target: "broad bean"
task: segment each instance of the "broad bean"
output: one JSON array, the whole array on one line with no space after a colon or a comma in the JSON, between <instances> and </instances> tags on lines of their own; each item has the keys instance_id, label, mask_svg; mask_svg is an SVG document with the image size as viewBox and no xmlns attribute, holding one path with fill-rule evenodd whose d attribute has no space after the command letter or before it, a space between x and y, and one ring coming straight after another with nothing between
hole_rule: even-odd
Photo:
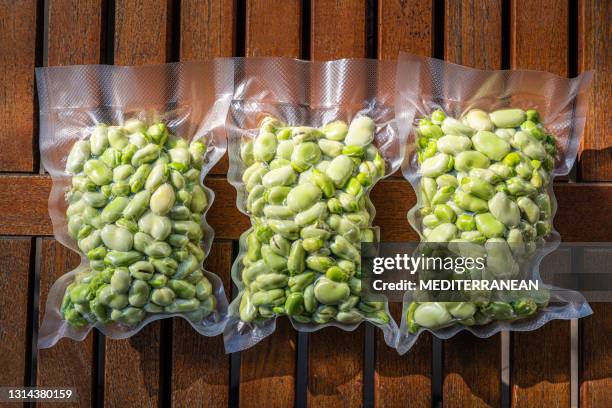
<instances>
[{"instance_id":1,"label":"broad bean","mask_svg":"<svg viewBox=\"0 0 612 408\"><path fill-rule=\"evenodd\" d=\"M207 146L199 139L189 143L171 135L164 123L146 124L138 119L129 119L124 126L97 125L89 138L76 143L67 159L66 170L72 177L72 188L66 196L73 200L80 194L79 201L72 201L67 211L69 233L89 259L90 267L79 279L80 283L69 285L66 291L62 315L69 324L77 326L113 322L129 326L138 325L149 313L190 313L189 318L203 319L215 310L216 302L210 281L205 277L201 269L204 253L199 244L202 234L200 223L208 202L205 192L199 184L199 177ZM267 141L257 146L257 156L269 156ZM245 155L254 155L252 147L246 149Z\"/></svg>"}]
</instances>

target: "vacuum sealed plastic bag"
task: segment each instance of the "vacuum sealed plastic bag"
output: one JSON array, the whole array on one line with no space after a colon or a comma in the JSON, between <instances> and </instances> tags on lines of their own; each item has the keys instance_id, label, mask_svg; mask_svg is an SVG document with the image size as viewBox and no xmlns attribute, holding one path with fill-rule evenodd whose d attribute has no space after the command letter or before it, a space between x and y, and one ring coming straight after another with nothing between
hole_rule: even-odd
<instances>
[{"instance_id":1,"label":"vacuum sealed plastic bag","mask_svg":"<svg viewBox=\"0 0 612 408\"><path fill-rule=\"evenodd\" d=\"M548 286L540 280L538 269L541 259L559 245L560 237L551 224L557 207L552 184L554 176L568 174L574 162L584 127L586 112L586 91L593 75L589 72L571 80L548 73L532 71L483 71L450 64L434 59L402 54L398 62L396 112L400 132L407 135L403 173L417 193L417 205L409 211L408 220L421 237L420 255L448 256L452 259L468 256L483 260L479 267L472 266L467 272L432 268L419 270L421 281L440 279L466 282L477 290L466 289L465 285L454 291L409 291L405 293L398 352L405 353L423 330L429 330L441 338L448 338L464 328L481 337L488 337L501 330L534 330L550 320L579 318L590 314L591 310L583 296L576 292ZM520 280L539 281L538 287L502 289L500 283ZM497 283L474 285L475 281Z\"/></svg>"},{"instance_id":2,"label":"vacuum sealed plastic bag","mask_svg":"<svg viewBox=\"0 0 612 408\"><path fill-rule=\"evenodd\" d=\"M221 279L202 268L202 263L209 251L214 233L204 217L214 197L213 192L203 185L204 176L226 151L226 140L223 128L233 89L232 60L218 60L204 63L180 63L145 67L81 66L37 69L41 129L40 144L43 166L52 176L53 186L48 203L56 240L81 254L82 260L79 267L58 279L51 288L39 337L39 348L52 347L62 336L82 340L94 326L107 336L116 339L130 337L151 321L173 316L184 317L201 334L213 336L222 333L227 316L227 302Z\"/></svg>"},{"instance_id":3,"label":"vacuum sealed plastic bag","mask_svg":"<svg viewBox=\"0 0 612 408\"><path fill-rule=\"evenodd\" d=\"M287 59L236 59L238 80L229 118L230 182L237 188L237 207L250 217L252 227L241 236L239 256L233 266L232 277L240 292L230 306L230 318L224 334L227 352L234 352L250 347L272 333L278 316L288 316L296 330L311 332L330 325L353 331L362 321L368 321L382 328L387 344L394 345L397 327L389 314L387 301L366 301L361 298L361 243L377 240L378 232L372 225L375 212L368 193L378 180L398 169L401 159L393 108L395 64L368 60L343 60L327 62L310 62Z\"/></svg>"}]
</instances>

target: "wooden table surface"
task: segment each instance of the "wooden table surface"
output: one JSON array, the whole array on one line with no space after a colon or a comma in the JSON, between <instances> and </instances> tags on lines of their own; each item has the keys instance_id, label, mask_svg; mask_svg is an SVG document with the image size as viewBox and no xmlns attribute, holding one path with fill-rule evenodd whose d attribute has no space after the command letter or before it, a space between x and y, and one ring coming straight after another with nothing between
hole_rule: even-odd
<instances>
[{"instance_id":1,"label":"wooden table surface","mask_svg":"<svg viewBox=\"0 0 612 408\"><path fill-rule=\"evenodd\" d=\"M321 60L351 57L394 59L400 50L436 57L464 65L488 69L529 68L571 77L586 69L595 69L587 127L574 175L555 184L560 209L554 223L565 241L612 241L612 160L611 39L612 1L600 0L301 0L0 0L0 325L0 386L75 386L80 400L74 406L254 406L411 406L556 406L612 407L612 305L593 304L594 315L579 322L555 321L534 332L503 334L482 340L465 333L443 342L424 334L409 353L401 357L385 345L376 329L364 325L350 333L331 328L311 334L297 334L284 319L279 319L276 333L248 351L229 356L223 353L222 337L204 338L179 319L153 323L128 341L113 341L93 332L83 343L64 339L52 349L38 350L35 343L48 291L53 281L79 263L79 256L54 241L46 205L51 183L40 164L34 67L96 63L134 65L204 59L216 56L285 56ZM229 274L239 235L249 223L235 208L235 192L226 179L226 157L205 181L218 196L208 216L217 236L205 267L223 277L226 288L231 288ZM393 177L378 184L373 194L384 241L399 241L417 238L405 219L406 210L415 204L415 194L405 180ZM400 305L393 305L394 315L399 322Z\"/></svg>"}]
</instances>

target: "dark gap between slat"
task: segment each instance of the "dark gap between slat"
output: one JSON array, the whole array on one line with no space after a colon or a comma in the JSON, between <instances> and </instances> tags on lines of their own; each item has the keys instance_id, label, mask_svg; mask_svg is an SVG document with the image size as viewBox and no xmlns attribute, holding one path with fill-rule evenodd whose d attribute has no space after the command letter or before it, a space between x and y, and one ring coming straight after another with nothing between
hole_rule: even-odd
<instances>
[{"instance_id":1,"label":"dark gap between slat","mask_svg":"<svg viewBox=\"0 0 612 408\"><path fill-rule=\"evenodd\" d=\"M370 323L365 323L364 351L363 374L363 403L364 407L374 407L375 399L375 378L374 378L376 355L375 351L376 349L376 327Z\"/></svg>"},{"instance_id":2,"label":"dark gap between slat","mask_svg":"<svg viewBox=\"0 0 612 408\"><path fill-rule=\"evenodd\" d=\"M91 404L92 408L96 408L101 406L99 401L98 390L98 385L100 377L99 372L99 368L98 351L100 339L100 333L96 330L92 330L91 334L92 336L92 369L91 373L92 377L91 382Z\"/></svg>"},{"instance_id":3,"label":"dark gap between slat","mask_svg":"<svg viewBox=\"0 0 612 408\"><path fill-rule=\"evenodd\" d=\"M235 56L242 56L242 57L246 55L246 0L237 0L236 6L235 31L236 35L235 36Z\"/></svg>"},{"instance_id":4,"label":"dark gap between slat","mask_svg":"<svg viewBox=\"0 0 612 408\"><path fill-rule=\"evenodd\" d=\"M105 342L106 340L103 334L96 330L94 338L94 355L95 381L93 382L94 390L94 403L92 404L94 408L104 407L105 385Z\"/></svg>"},{"instance_id":5,"label":"dark gap between slat","mask_svg":"<svg viewBox=\"0 0 612 408\"><path fill-rule=\"evenodd\" d=\"M514 368L514 332L508 332L508 346L511 348L508 350L508 354L510 361L508 372L508 390L507 399L508 397L507 405L503 405L504 403L504 395L502 392L502 407L506 408L512 406L512 386L513 382L512 380Z\"/></svg>"},{"instance_id":6,"label":"dark gap between slat","mask_svg":"<svg viewBox=\"0 0 612 408\"><path fill-rule=\"evenodd\" d=\"M37 361L38 345L37 347L38 335L39 307L38 308L40 286L39 283L42 255L42 238L34 236L31 240L29 271L28 298L30 300L28 304L27 319L28 324L26 334L25 376L24 381L24 386L36 386L37 382Z\"/></svg>"},{"instance_id":7,"label":"dark gap between slat","mask_svg":"<svg viewBox=\"0 0 612 408\"><path fill-rule=\"evenodd\" d=\"M49 26L49 0L39 0L37 5L36 34L36 40L35 67L48 66L48 48Z\"/></svg>"},{"instance_id":8,"label":"dark gap between slat","mask_svg":"<svg viewBox=\"0 0 612 408\"><path fill-rule=\"evenodd\" d=\"M311 0L302 0L301 5L301 37L300 54L300 58L306 60L310 59L311 55L311 48L310 50L311 42Z\"/></svg>"},{"instance_id":9,"label":"dark gap between slat","mask_svg":"<svg viewBox=\"0 0 612 408\"><path fill-rule=\"evenodd\" d=\"M306 408L307 404L308 373L309 340L309 333L305 332L297 332L296 369L295 398L295 408Z\"/></svg>"},{"instance_id":10,"label":"dark gap between slat","mask_svg":"<svg viewBox=\"0 0 612 408\"><path fill-rule=\"evenodd\" d=\"M572 379L578 386L573 388L570 381L570 401L576 403L575 406L580 406L580 374L582 371L582 332L583 334L581 319L578 319L576 340L577 356L577 373L572 370L571 374L573 378ZM585 252L584 247L579 247L571 249L571 258L572 270L579 270L584 267L585 258ZM574 282L574 286L579 293L583 291L580 285L581 280L576 278L576 282ZM573 352L573 343L570 346L570 352ZM574 335L570 332L570 336Z\"/></svg>"},{"instance_id":11,"label":"dark gap between slat","mask_svg":"<svg viewBox=\"0 0 612 408\"><path fill-rule=\"evenodd\" d=\"M377 32L378 10L378 0L366 0L366 30L365 28L366 35L366 57L376 59L378 54L377 51Z\"/></svg>"},{"instance_id":12,"label":"dark gap between slat","mask_svg":"<svg viewBox=\"0 0 612 408\"><path fill-rule=\"evenodd\" d=\"M48 53L49 7L48 0L39 0L37 4L36 32L35 51L35 67L48 66ZM34 96L32 148L33 165L31 170L35 173L43 174L44 170L41 164L39 146L39 134L40 130L39 117L39 108L37 88L35 80L34 87Z\"/></svg>"},{"instance_id":13,"label":"dark gap between slat","mask_svg":"<svg viewBox=\"0 0 612 408\"><path fill-rule=\"evenodd\" d=\"M511 0L502 0L501 7L501 31L502 29L501 38L501 69L510 69L510 61L511 33Z\"/></svg>"},{"instance_id":14,"label":"dark gap between slat","mask_svg":"<svg viewBox=\"0 0 612 408\"><path fill-rule=\"evenodd\" d=\"M433 10L432 15L433 19L432 24L433 28L432 53L432 57L440 59L444 59L444 40L445 18L445 4L444 0L433 0Z\"/></svg>"},{"instance_id":15,"label":"dark gap between slat","mask_svg":"<svg viewBox=\"0 0 612 408\"><path fill-rule=\"evenodd\" d=\"M229 384L229 389L228 404L230 408L239 407L240 376L240 368L241 364L240 357L241 357L240 352L230 354ZM232 240L232 266L235 261L239 252L239 240ZM239 291L237 286L231 280L231 300L235 299Z\"/></svg>"},{"instance_id":16,"label":"dark gap between slat","mask_svg":"<svg viewBox=\"0 0 612 408\"><path fill-rule=\"evenodd\" d=\"M375 361L376 335L375 326L370 323L365 323L364 348L363 373L363 407L373 407L375 402L375 385L374 381ZM378 0L367 0L365 16L366 24L365 30L366 36L366 57L374 59L378 57L378 32L377 28L378 16Z\"/></svg>"},{"instance_id":17,"label":"dark gap between slat","mask_svg":"<svg viewBox=\"0 0 612 408\"><path fill-rule=\"evenodd\" d=\"M500 353L502 354L501 358L502 364L500 378L501 406L503 408L510 408L511 404L511 386L510 388L511 380L511 368L510 364L511 360L511 336L509 332L504 331L499 333L500 339ZM508 371L508 377L506 384L504 381L504 371L505 363L507 363ZM503 359L505 353L509 358Z\"/></svg>"},{"instance_id":18,"label":"dark gap between slat","mask_svg":"<svg viewBox=\"0 0 612 408\"><path fill-rule=\"evenodd\" d=\"M167 23L168 31L168 40L167 47L168 45L167 56L168 62L176 62L180 60L180 52L181 38L180 34L181 12L181 0L169 0L168 9L168 19Z\"/></svg>"},{"instance_id":19,"label":"dark gap between slat","mask_svg":"<svg viewBox=\"0 0 612 408\"><path fill-rule=\"evenodd\" d=\"M568 7L568 77L574 77L578 75L578 52L579 34L578 32L579 20L578 16L579 12L578 1L574 0L566 0L569 2Z\"/></svg>"},{"instance_id":20,"label":"dark gap between slat","mask_svg":"<svg viewBox=\"0 0 612 408\"><path fill-rule=\"evenodd\" d=\"M437 408L441 408L442 406L443 371L443 341L432 334L432 381L431 383L432 407Z\"/></svg>"},{"instance_id":21,"label":"dark gap between slat","mask_svg":"<svg viewBox=\"0 0 612 408\"><path fill-rule=\"evenodd\" d=\"M578 13L579 13L578 1L572 0L568 0L568 65L567 64L568 72L568 77L572 78L578 75L578 51L579 35L578 31L579 21ZM569 174L569 181L574 182L581 179L578 152L576 159Z\"/></svg>"},{"instance_id":22,"label":"dark gap between slat","mask_svg":"<svg viewBox=\"0 0 612 408\"><path fill-rule=\"evenodd\" d=\"M159 407L167 407L171 406L172 394L172 342L173 322L174 318L161 320L160 356L159 354L160 366L159 391Z\"/></svg>"},{"instance_id":23,"label":"dark gap between slat","mask_svg":"<svg viewBox=\"0 0 612 408\"><path fill-rule=\"evenodd\" d=\"M102 4L102 17L100 39L101 37L100 46L100 64L114 64L114 57L115 25L115 0L105 0Z\"/></svg>"}]
</instances>

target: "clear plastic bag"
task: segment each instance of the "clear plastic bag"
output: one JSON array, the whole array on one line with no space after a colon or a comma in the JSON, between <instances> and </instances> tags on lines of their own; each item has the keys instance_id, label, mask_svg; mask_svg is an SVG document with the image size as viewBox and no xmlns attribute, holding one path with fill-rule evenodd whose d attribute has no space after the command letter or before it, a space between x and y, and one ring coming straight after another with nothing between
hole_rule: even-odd
<instances>
[{"instance_id":1,"label":"clear plastic bag","mask_svg":"<svg viewBox=\"0 0 612 408\"><path fill-rule=\"evenodd\" d=\"M216 275L203 269L202 262L209 252L214 232L206 221L206 213L214 198L214 192L203 185L205 175L226 151L226 139L223 127L233 92L232 60L221 59L202 63L177 63L154 66L128 67L95 65L36 69L40 107L40 148L44 167L54 181L48 204L55 238L65 246L81 254L81 265L55 282L49 293L43 322L39 332L39 348L51 347L64 336L81 341L94 326L111 339L129 338L151 321L174 316L185 317L199 333L209 336L221 334L227 319L227 301L222 282Z\"/></svg>"},{"instance_id":2,"label":"clear plastic bag","mask_svg":"<svg viewBox=\"0 0 612 408\"><path fill-rule=\"evenodd\" d=\"M318 303L324 296L323 284L337 285L326 277L326 265L317 265L318 271L313 271L315 262L307 262L312 254L324 254L334 266L339 259L329 250L331 241L343 239L326 223L328 211L322 203L329 203L341 189L339 185L322 195L318 188L311 188L323 198L310 208L321 207L314 223L304 222L305 228L316 226L319 232L330 237L316 244L317 238L303 247L307 234L297 232L288 239L270 227L274 218L263 215L263 209L254 210L253 197L255 189L266 190L266 206L274 202L276 194L269 186L264 188L261 174L251 177L248 182L242 180L253 171L246 169L251 162L248 150L263 133L275 145L288 139L291 152L278 150L270 157L256 162L266 174L271 168L284 167L296 179L284 184L293 191L300 177L310 177L319 163L338 156L348 157L333 149L343 149L341 141L349 141L342 136L330 141L321 132L322 126L337 121L351 122L355 118L371 123L365 116L373 121L374 144L384 159L386 170L369 181L373 182L392 173L400 167L401 155L393 108L395 63L370 60L344 60L325 62L311 62L279 58L236 59L236 71L239 78L230 110L228 127L230 166L228 178L237 190L237 205L241 212L251 217L253 227L244 233L240 240L240 253L232 267L232 277L240 292L230 306L230 318L224 334L226 351L233 352L249 348L273 332L277 315L289 315L296 330L310 332L329 326L336 326L349 331L354 330L363 321L371 321L382 329L387 344L394 345L397 327L389 313L386 301L371 305L361 304L357 289L351 288L350 296L345 278L358 280L352 273L337 280L350 299L342 303L348 312L340 315L341 306ZM287 273L283 262L288 262L291 271L288 284L284 282L287 277L277 276L281 286L265 294L277 297L262 299L263 307L250 295L259 289L251 280L245 284L243 272L253 265L249 252L249 236L256 238L250 243L263 253L270 252L273 239L278 239L280 254L287 245L304 255L308 268L296 267L298 277L294 277L292 252L287 252L289 258L271 256L282 264L277 275ZM373 184L353 182L363 200L364 225L358 227L358 234L364 233L371 239L378 239L378 229L371 227L375 211L368 194ZM298 163L292 156L295 146L311 150L314 162ZM289 216L289 223L298 224L297 210ZM260 227L272 230L272 238L265 234L259 235ZM281 198L277 210L282 211L289 199ZM272 264L258 258L263 269ZM363 235L355 240L356 250ZM316 284L321 286L315 297ZM286 126L298 126L302 128L290 129ZM323 148L319 148L321 140L325 140ZM295 166L288 165L291 158ZM347 272L338 268L337 273Z\"/></svg>"},{"instance_id":3,"label":"clear plastic bag","mask_svg":"<svg viewBox=\"0 0 612 408\"><path fill-rule=\"evenodd\" d=\"M587 102L586 94L593 72L587 72L573 79L566 79L549 73L525 70L487 71L468 68L438 60L402 53L398 60L396 112L400 134L407 135L402 172L417 193L417 204L408 212L408 220L424 241L448 242L484 238L488 244L492 240L473 225L473 220L484 211L487 215L480 218L482 225L491 220L491 211L506 219L520 205L520 227L511 220L502 223L503 233L489 232L496 236L494 247L508 244L513 257L517 257L511 242L516 237L531 250L516 270L524 276L539 281L538 266L543 257L558 246L561 237L552 227L556 206L552 183L554 176L567 175L574 163L586 120ZM440 338L449 338L461 330L467 330L479 337L488 337L502 330L523 331L533 330L554 319L570 319L588 316L592 311L581 294L541 284L542 293L550 293L550 299L537 299L541 293L525 295L519 309L529 303L531 316L520 318L513 294L501 293L496 304L492 298L481 304L490 312L506 313L504 319L479 318L479 305L473 315L474 308L442 303L418 302L418 294L405 292L401 326L397 349L402 354L411 348L421 331L428 330ZM548 203L548 216L537 232L533 244L525 237L524 210L535 201ZM548 158L536 159L524 153L521 137L528 141L543 140L552 146L556 145L556 153L546 152ZM458 153L441 152L440 150L478 150L477 154L486 153L486 164L463 169L467 155L458 160ZM496 180L485 182L494 188L489 194L500 195L494 204L485 191L484 200L460 201L466 197L473 199L469 189L476 191L478 182L490 176ZM427 304L422 316L431 313L431 329L415 323L417 307ZM511 114L516 117L505 124L489 112L517 107ZM442 192L443 187L449 198L442 199L439 212L434 212L439 199L430 200L430 192ZM449 158L447 165L442 171L444 179L437 179L438 175L431 165ZM502 147L501 151L485 151L490 140ZM513 211L497 211L501 198ZM516 155L510 158L492 157L500 153ZM528 184L529 192L513 193ZM520 168L512 163L513 158L520 161ZM462 133L462 125L473 127ZM439 232L430 235L438 226L443 226ZM458 307L448 314L448 307ZM430 157L434 160L422 166ZM441 137L452 136L441 142ZM508 235L515 230L511 239Z\"/></svg>"}]
</instances>

